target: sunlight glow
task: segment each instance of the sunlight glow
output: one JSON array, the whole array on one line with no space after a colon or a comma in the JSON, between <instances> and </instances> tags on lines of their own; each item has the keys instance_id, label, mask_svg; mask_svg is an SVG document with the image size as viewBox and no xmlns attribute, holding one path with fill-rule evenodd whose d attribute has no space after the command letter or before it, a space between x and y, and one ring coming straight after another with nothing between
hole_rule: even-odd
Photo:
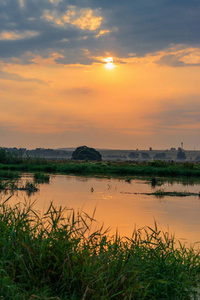
<instances>
[{"instance_id":1,"label":"sunlight glow","mask_svg":"<svg viewBox=\"0 0 200 300\"><path fill-rule=\"evenodd\" d=\"M112 57L109 57L103 60L106 62L105 68L106 67L108 69L113 69L114 68L113 59Z\"/></svg>"}]
</instances>

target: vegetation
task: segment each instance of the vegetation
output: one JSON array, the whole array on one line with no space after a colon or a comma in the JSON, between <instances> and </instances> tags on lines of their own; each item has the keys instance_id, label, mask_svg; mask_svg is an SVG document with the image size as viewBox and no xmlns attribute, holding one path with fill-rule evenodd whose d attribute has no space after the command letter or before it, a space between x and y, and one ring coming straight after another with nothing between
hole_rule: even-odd
<instances>
[{"instance_id":1,"label":"vegetation","mask_svg":"<svg viewBox=\"0 0 200 300\"><path fill-rule=\"evenodd\" d=\"M179 160L186 160L186 155L184 151L180 148L178 149L177 158Z\"/></svg>"},{"instance_id":2,"label":"vegetation","mask_svg":"<svg viewBox=\"0 0 200 300\"><path fill-rule=\"evenodd\" d=\"M32 182L27 181L24 186L20 187L17 186L16 189L18 190L22 190L27 191L29 195L34 193L38 191L38 188L36 184Z\"/></svg>"},{"instance_id":3,"label":"vegetation","mask_svg":"<svg viewBox=\"0 0 200 300\"><path fill-rule=\"evenodd\" d=\"M17 190L20 190L25 191L30 195L38 191L39 190L36 183L30 182L31 181L26 181L25 185L19 186L19 182L18 182L14 180L4 181L6 180L0 180L0 191L5 191L5 192L9 191L13 192Z\"/></svg>"},{"instance_id":4,"label":"vegetation","mask_svg":"<svg viewBox=\"0 0 200 300\"><path fill-rule=\"evenodd\" d=\"M167 233L159 231L156 225L154 229L148 228L134 231L132 238L120 238L117 234L111 237L101 228L94 232L90 231L93 219L86 215L81 215L69 210L60 208L56 209L52 203L44 215L38 214L30 203L19 203L11 207L7 200L0 205L0 294L2 299L18 299L22 300L29 299L86 299L112 299L116 300L127 299L192 299L197 299L197 292L194 288L198 283L198 277L200 269L200 258L199 251L192 248L187 248Z\"/></svg>"},{"instance_id":5,"label":"vegetation","mask_svg":"<svg viewBox=\"0 0 200 300\"><path fill-rule=\"evenodd\" d=\"M181 192L171 191L173 192L166 191L162 189L160 189L152 193L144 193L147 195L154 195L158 197L171 196L181 197L190 196L200 196L200 194L198 193L186 192L188 191Z\"/></svg>"},{"instance_id":6,"label":"vegetation","mask_svg":"<svg viewBox=\"0 0 200 300\"><path fill-rule=\"evenodd\" d=\"M16 179L20 178L20 176L18 172L11 171L13 170L11 169L7 171L1 170L0 168L0 177L1 181L3 179Z\"/></svg>"},{"instance_id":7,"label":"vegetation","mask_svg":"<svg viewBox=\"0 0 200 300\"><path fill-rule=\"evenodd\" d=\"M137 152L130 152L128 156L131 160L138 159L139 157L139 153Z\"/></svg>"},{"instance_id":8,"label":"vegetation","mask_svg":"<svg viewBox=\"0 0 200 300\"><path fill-rule=\"evenodd\" d=\"M90 148L86 146L80 146L79 148L78 146L72 154L72 159L75 160L82 160L97 161L101 161L102 159L101 155L98 151L93 148Z\"/></svg>"},{"instance_id":9,"label":"vegetation","mask_svg":"<svg viewBox=\"0 0 200 300\"><path fill-rule=\"evenodd\" d=\"M38 172L34 173L34 181L38 183L49 183L50 180L50 176L48 174L40 173L42 172Z\"/></svg>"},{"instance_id":10,"label":"vegetation","mask_svg":"<svg viewBox=\"0 0 200 300\"><path fill-rule=\"evenodd\" d=\"M146 160L150 159L150 157L149 153L143 152L141 153L142 159Z\"/></svg>"},{"instance_id":11,"label":"vegetation","mask_svg":"<svg viewBox=\"0 0 200 300\"><path fill-rule=\"evenodd\" d=\"M158 176L171 177L200 177L200 163L196 163L182 162L178 163L172 162L165 162L161 160L145 162L141 163L125 162L83 162L77 161L77 162L69 160L70 161L56 161L34 160L25 160L20 164L0 164L0 177L8 176L19 176L18 172L51 173L71 174L86 175L96 175L129 176L150 176L154 177ZM9 171L15 171L13 174Z\"/></svg>"},{"instance_id":12,"label":"vegetation","mask_svg":"<svg viewBox=\"0 0 200 300\"><path fill-rule=\"evenodd\" d=\"M177 154L180 148L184 152L186 156L186 160L194 162L200 154L200 151L196 150L184 150L179 147L178 150L174 148L164 150L160 150L152 149L152 147L149 147L149 150L124 150L102 149L99 150L103 160L121 161L125 161L129 159L137 161L147 160L142 158L142 153L149 153L149 160L162 159L169 161L174 160L172 161L177 161ZM13 147L15 148L1 148L7 155L18 159L19 163L23 159L48 159L60 160L63 159L71 159L72 154L75 148L52 149L38 148L30 150L23 148L19 148ZM165 158L163 158L163 153L165 153ZM10 159L8 159L7 163L10 163ZM131 153L132 158L128 156ZM4 163L6 163L4 159Z\"/></svg>"},{"instance_id":13,"label":"vegetation","mask_svg":"<svg viewBox=\"0 0 200 300\"><path fill-rule=\"evenodd\" d=\"M156 153L154 157L154 160L159 160L157 159L161 160L159 159L163 160L161 159L166 159L166 154L164 153Z\"/></svg>"},{"instance_id":14,"label":"vegetation","mask_svg":"<svg viewBox=\"0 0 200 300\"><path fill-rule=\"evenodd\" d=\"M0 163L5 164L20 163L22 162L22 158L21 153L20 151L6 151L5 149L1 148L0 149Z\"/></svg>"}]
</instances>

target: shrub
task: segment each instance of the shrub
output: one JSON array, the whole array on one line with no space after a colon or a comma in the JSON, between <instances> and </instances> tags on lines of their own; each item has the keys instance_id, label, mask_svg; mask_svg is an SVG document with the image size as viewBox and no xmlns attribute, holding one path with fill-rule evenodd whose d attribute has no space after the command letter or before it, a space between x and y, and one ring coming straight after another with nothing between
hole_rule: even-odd
<instances>
[{"instance_id":1,"label":"shrub","mask_svg":"<svg viewBox=\"0 0 200 300\"><path fill-rule=\"evenodd\" d=\"M75 160L83 160L96 161L100 161L102 160L102 156L101 155L98 151L93 148L90 148L86 146L80 146L79 148L78 146L72 154L72 159Z\"/></svg>"}]
</instances>

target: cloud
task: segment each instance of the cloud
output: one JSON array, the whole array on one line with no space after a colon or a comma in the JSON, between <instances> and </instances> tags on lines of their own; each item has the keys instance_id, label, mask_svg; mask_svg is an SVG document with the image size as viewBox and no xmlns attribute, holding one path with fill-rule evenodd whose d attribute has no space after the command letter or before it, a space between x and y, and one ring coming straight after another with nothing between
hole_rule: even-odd
<instances>
[{"instance_id":1,"label":"cloud","mask_svg":"<svg viewBox=\"0 0 200 300\"><path fill-rule=\"evenodd\" d=\"M64 26L68 24L73 25L83 30L90 30L92 31L97 29L101 26L102 18L99 14L99 10L97 9L93 10L89 8L80 9L74 6L70 6L68 10L65 11L65 13L60 15L56 10L51 11L49 10L45 10L43 16L41 17L45 19L49 22L51 22L58 26Z\"/></svg>"},{"instance_id":2,"label":"cloud","mask_svg":"<svg viewBox=\"0 0 200 300\"><path fill-rule=\"evenodd\" d=\"M39 35L39 33L35 31L21 31L15 30L17 31L4 31L0 33L0 40L16 40L29 38Z\"/></svg>"},{"instance_id":3,"label":"cloud","mask_svg":"<svg viewBox=\"0 0 200 300\"><path fill-rule=\"evenodd\" d=\"M60 4L59 3L63 1L64 0L49 0L50 2L56 5Z\"/></svg>"},{"instance_id":4,"label":"cloud","mask_svg":"<svg viewBox=\"0 0 200 300\"><path fill-rule=\"evenodd\" d=\"M156 125L154 129L159 130L165 129L170 130L182 130L180 131L189 130L194 130L200 129L200 109L199 96L189 95L185 98L181 99L181 102L178 106L177 101L177 99L175 99L173 104L172 100L165 102L163 102L161 110L158 114L149 116L147 118L151 120L154 120Z\"/></svg>"},{"instance_id":5,"label":"cloud","mask_svg":"<svg viewBox=\"0 0 200 300\"><path fill-rule=\"evenodd\" d=\"M78 0L45 0L41 1L37 0L2 0L0 3L0 58L4 58L22 57L25 53L29 51L36 55L44 57L51 52L62 52L64 57L57 62L65 64L74 63L90 64L96 60L95 57L100 56L107 52L116 57L129 59L129 53L135 53L137 58L144 57L151 53L156 53L171 48L171 45L185 45L186 48L200 48L200 20L199 16L200 10L200 2L195 0L188 1L184 0L169 1L147 0L128 0L124 2L120 0L86 0L82 1ZM160 59L159 64L167 64L173 66L180 66L192 64L197 64L198 57L177 58L176 54L171 53ZM88 49L92 54L93 59L89 59L81 49ZM76 53L75 57L72 53ZM66 41L67 45L63 42Z\"/></svg>"},{"instance_id":6,"label":"cloud","mask_svg":"<svg viewBox=\"0 0 200 300\"><path fill-rule=\"evenodd\" d=\"M24 0L19 0L19 4L21 8L24 8L25 4L24 5Z\"/></svg>"},{"instance_id":7,"label":"cloud","mask_svg":"<svg viewBox=\"0 0 200 300\"><path fill-rule=\"evenodd\" d=\"M189 47L186 45L175 45L165 49L164 50L160 51L149 53L143 56L137 56L136 53L131 53L130 52L129 57L119 58L121 57L116 57L114 58L115 62L120 64L122 63L133 64L153 64L164 65L172 67L184 67L199 66L200 64L200 48L193 48ZM99 57L97 58L99 61L103 61L104 59L103 57Z\"/></svg>"},{"instance_id":8,"label":"cloud","mask_svg":"<svg viewBox=\"0 0 200 300\"><path fill-rule=\"evenodd\" d=\"M13 73L5 72L1 70L0 71L0 79L7 80L17 81L22 82L33 82L44 85L48 85L48 83L47 83L43 80L35 78L27 78L23 77L18 74Z\"/></svg>"},{"instance_id":9,"label":"cloud","mask_svg":"<svg viewBox=\"0 0 200 300\"><path fill-rule=\"evenodd\" d=\"M166 65L174 67L193 66L199 66L200 64L200 48L193 48L187 47L183 45L178 45L180 46L173 47L159 53L160 57L156 62L157 64L162 65Z\"/></svg>"},{"instance_id":10,"label":"cloud","mask_svg":"<svg viewBox=\"0 0 200 300\"><path fill-rule=\"evenodd\" d=\"M79 95L84 96L82 95L87 95L91 94L94 90L90 88L86 87L76 87L74 88L66 89L64 92L64 94L69 95Z\"/></svg>"}]
</instances>

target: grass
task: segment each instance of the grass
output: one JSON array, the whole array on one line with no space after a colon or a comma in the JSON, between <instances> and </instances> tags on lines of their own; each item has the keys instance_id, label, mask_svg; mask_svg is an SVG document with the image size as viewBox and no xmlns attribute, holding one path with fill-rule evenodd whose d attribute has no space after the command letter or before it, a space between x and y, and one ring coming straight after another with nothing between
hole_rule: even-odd
<instances>
[{"instance_id":1,"label":"grass","mask_svg":"<svg viewBox=\"0 0 200 300\"><path fill-rule=\"evenodd\" d=\"M1 299L67 299L73 300L88 299L112 299L116 300L127 299L197 299L197 293L194 288L199 282L200 260L199 251L192 248L187 248L167 233L159 231L156 224L154 229L148 227L133 232L132 238L122 238L117 235L111 236L101 228L95 232L91 232L91 225L94 221L94 216L90 217L86 214L80 214L65 208L55 208L52 203L43 215L34 210L33 203L18 203L13 206L9 205L9 198L0 204L0 291Z\"/></svg>"},{"instance_id":2,"label":"grass","mask_svg":"<svg viewBox=\"0 0 200 300\"><path fill-rule=\"evenodd\" d=\"M165 196L183 197L190 196L199 196L200 198L200 193L195 193L186 191L180 192L182 191L166 191L163 189L158 189L157 191L149 193L137 193L125 192L121 192L119 193L126 194L132 194L139 195L137 194L144 195L154 195L159 198L161 198Z\"/></svg>"},{"instance_id":3,"label":"grass","mask_svg":"<svg viewBox=\"0 0 200 300\"><path fill-rule=\"evenodd\" d=\"M200 196L200 194L198 193L189 192L185 191L182 192L178 191L180 192L172 191L166 191L162 189L160 189L152 193L146 193L144 194L150 195L154 195L158 197L171 196L179 197L194 196Z\"/></svg>"},{"instance_id":4,"label":"grass","mask_svg":"<svg viewBox=\"0 0 200 300\"><path fill-rule=\"evenodd\" d=\"M29 195L30 195L38 191L39 190L36 183L31 182L27 181L24 186L20 187L16 186L16 188L14 189L18 190L22 190L27 191Z\"/></svg>"},{"instance_id":5,"label":"grass","mask_svg":"<svg viewBox=\"0 0 200 300\"><path fill-rule=\"evenodd\" d=\"M35 174L34 172L34 181L38 183L49 183L50 179L50 176L46 174L40 172L36 172Z\"/></svg>"},{"instance_id":6,"label":"grass","mask_svg":"<svg viewBox=\"0 0 200 300\"><path fill-rule=\"evenodd\" d=\"M18 172L14 172L10 169L11 170L5 171L0 169L0 180L5 179L16 179L20 178L20 176Z\"/></svg>"},{"instance_id":7,"label":"grass","mask_svg":"<svg viewBox=\"0 0 200 300\"><path fill-rule=\"evenodd\" d=\"M200 177L200 163L181 163L158 161L153 161L140 163L126 162L85 162L65 161L61 161L29 160L24 159L23 163L19 164L0 164L0 173L7 171L24 172L32 172L39 173L37 172L50 173L72 174L85 175L97 175L128 176L130 179L130 176L138 176L142 175L156 177L154 176L177 177ZM154 185L157 182L153 182Z\"/></svg>"},{"instance_id":8,"label":"grass","mask_svg":"<svg viewBox=\"0 0 200 300\"><path fill-rule=\"evenodd\" d=\"M19 186L19 182L14 180L4 181L6 180L0 180L0 191L4 191L6 194L8 190L12 192L19 190L26 191L29 196L32 194L33 194L39 190L37 186L37 183L28 181L26 181L25 185L21 186Z\"/></svg>"}]
</instances>

